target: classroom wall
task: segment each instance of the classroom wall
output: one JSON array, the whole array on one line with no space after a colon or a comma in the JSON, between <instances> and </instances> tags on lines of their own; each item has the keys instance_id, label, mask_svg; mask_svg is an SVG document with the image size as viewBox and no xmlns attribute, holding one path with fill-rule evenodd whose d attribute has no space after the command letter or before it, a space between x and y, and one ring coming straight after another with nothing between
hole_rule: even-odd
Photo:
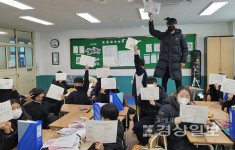
<instances>
[{"instance_id":1,"label":"classroom wall","mask_svg":"<svg viewBox=\"0 0 235 150\"><path fill-rule=\"evenodd\" d=\"M149 35L148 26L147 21L144 26L137 28L104 29L82 30L72 30L56 32L35 32L35 48L36 52L37 74L37 86L43 88L47 90L52 79L54 74L59 70L65 72L69 75L83 75L85 70L74 69L70 69L70 38L92 38L115 37L138 36L144 36ZM182 30L184 34L196 34L196 49L201 50L202 54L202 64L204 64L204 37L209 36L224 36L233 34L233 25L230 23L217 23L213 24L206 24L184 25L177 26ZM128 69L128 71L125 69L112 69L111 72L113 76L116 76L121 83L118 83L119 88L127 94L131 94L131 79L135 72L135 69ZM191 69L182 69L183 77L183 85L191 85ZM51 58L52 52L59 52L60 61L60 65L52 65ZM50 45L50 39L58 39L60 43L59 48L52 48ZM168 92L169 93L175 92L175 86L172 80L168 84L169 89ZM163 31L167 30L165 26L155 26L155 30L156 29ZM146 69L149 76L153 76L154 69ZM204 66L202 66L202 81L204 81ZM95 70L91 70L89 75L95 76ZM43 80L48 77L51 80L46 83L45 84ZM160 85L162 83L158 80ZM204 83L201 84L204 86Z\"/></svg>"}]
</instances>

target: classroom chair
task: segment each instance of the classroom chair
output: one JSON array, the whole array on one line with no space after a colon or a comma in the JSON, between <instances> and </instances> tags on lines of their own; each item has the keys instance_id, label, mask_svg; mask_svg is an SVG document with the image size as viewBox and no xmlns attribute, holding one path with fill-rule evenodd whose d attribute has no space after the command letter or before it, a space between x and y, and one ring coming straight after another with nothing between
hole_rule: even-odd
<instances>
[{"instance_id":1,"label":"classroom chair","mask_svg":"<svg viewBox=\"0 0 235 150\"><path fill-rule=\"evenodd\" d=\"M164 135L160 135L160 134L156 132L149 140L148 143L148 149L151 150L154 148L156 148L157 145L158 147L158 141L160 137L161 139L161 141L164 145L165 150L167 150L167 137Z\"/></svg>"}]
</instances>

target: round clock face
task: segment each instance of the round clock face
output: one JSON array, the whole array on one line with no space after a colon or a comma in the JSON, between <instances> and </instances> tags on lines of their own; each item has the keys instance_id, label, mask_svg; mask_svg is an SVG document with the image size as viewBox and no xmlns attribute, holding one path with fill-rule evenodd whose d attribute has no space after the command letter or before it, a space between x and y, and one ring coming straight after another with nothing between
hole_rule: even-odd
<instances>
[{"instance_id":1,"label":"round clock face","mask_svg":"<svg viewBox=\"0 0 235 150\"><path fill-rule=\"evenodd\" d=\"M56 39L52 39L50 43L50 44L53 48L57 48L59 45L59 41Z\"/></svg>"}]
</instances>

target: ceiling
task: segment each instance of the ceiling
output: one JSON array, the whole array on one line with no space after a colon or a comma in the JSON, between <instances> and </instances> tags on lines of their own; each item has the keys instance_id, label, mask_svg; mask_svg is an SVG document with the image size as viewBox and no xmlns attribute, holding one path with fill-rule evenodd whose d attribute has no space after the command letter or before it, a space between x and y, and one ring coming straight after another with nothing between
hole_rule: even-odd
<instances>
[{"instance_id":1,"label":"ceiling","mask_svg":"<svg viewBox=\"0 0 235 150\"><path fill-rule=\"evenodd\" d=\"M23 3L31 6L36 9L30 10L22 10L0 3L0 25L22 28L30 30L41 31L55 31L64 30L87 29L96 29L119 28L139 27L148 25L148 20L141 20L138 8L143 8L143 0L17 0ZM163 4L160 11L160 15L154 16L154 21L155 25L165 25L164 18L169 17L173 17L177 19L179 24L196 24L213 23L230 22L235 20L235 0L230 0L229 3L210 16L197 16L211 1L220 1L218 0L156 0L154 1L167 2L177 2L181 1L180 3L176 3L171 5ZM19 16L31 16L45 20L51 22L55 24L54 26L47 26L24 20L19 18ZM101 20L101 23L93 24L77 16L76 13L82 13L87 12L91 14L100 20Z\"/></svg>"}]
</instances>

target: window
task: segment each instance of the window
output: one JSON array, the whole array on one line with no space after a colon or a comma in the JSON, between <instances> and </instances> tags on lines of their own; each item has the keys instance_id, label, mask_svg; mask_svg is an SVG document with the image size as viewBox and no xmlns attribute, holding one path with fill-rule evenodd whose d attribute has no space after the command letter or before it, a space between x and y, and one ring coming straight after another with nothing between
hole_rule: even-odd
<instances>
[{"instance_id":1,"label":"window","mask_svg":"<svg viewBox=\"0 0 235 150\"><path fill-rule=\"evenodd\" d=\"M24 67L25 67L25 48L23 47L18 47L18 66L19 68Z\"/></svg>"},{"instance_id":2,"label":"window","mask_svg":"<svg viewBox=\"0 0 235 150\"><path fill-rule=\"evenodd\" d=\"M32 67L33 65L33 49L31 48L26 48L26 67Z\"/></svg>"},{"instance_id":3,"label":"window","mask_svg":"<svg viewBox=\"0 0 235 150\"><path fill-rule=\"evenodd\" d=\"M16 48L14 47L7 47L8 55L8 68L16 68Z\"/></svg>"},{"instance_id":4,"label":"window","mask_svg":"<svg viewBox=\"0 0 235 150\"><path fill-rule=\"evenodd\" d=\"M4 47L0 47L0 70L3 69L7 69L6 58L6 47L2 46Z\"/></svg>"},{"instance_id":5,"label":"window","mask_svg":"<svg viewBox=\"0 0 235 150\"><path fill-rule=\"evenodd\" d=\"M25 44L32 45L32 37L31 32L16 31L17 41L18 44Z\"/></svg>"},{"instance_id":6,"label":"window","mask_svg":"<svg viewBox=\"0 0 235 150\"><path fill-rule=\"evenodd\" d=\"M0 28L0 43L11 43L13 40L15 42L14 30L10 29Z\"/></svg>"}]
</instances>

